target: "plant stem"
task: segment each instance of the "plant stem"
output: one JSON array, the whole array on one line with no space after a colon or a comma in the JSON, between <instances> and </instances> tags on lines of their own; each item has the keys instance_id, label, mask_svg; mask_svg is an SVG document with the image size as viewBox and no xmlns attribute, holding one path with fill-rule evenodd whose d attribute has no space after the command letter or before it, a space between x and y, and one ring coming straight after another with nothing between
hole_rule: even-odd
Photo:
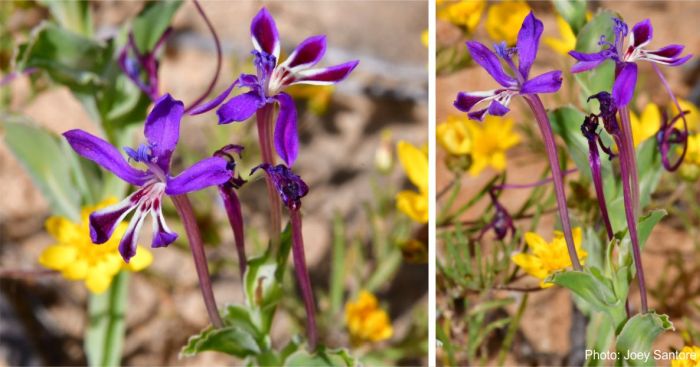
<instances>
[{"instance_id":1,"label":"plant stem","mask_svg":"<svg viewBox=\"0 0 700 367\"><path fill-rule=\"evenodd\" d=\"M623 188L623 196L625 203L625 213L629 232L632 244L632 251L640 290L641 306L642 313L648 312L646 289L640 250L637 229L636 213L632 196L633 192L631 185L631 174L629 164L629 159L620 159L620 163ZM624 144L623 138L616 134L614 138L619 149L622 153L622 144Z\"/></svg>"},{"instance_id":2,"label":"plant stem","mask_svg":"<svg viewBox=\"0 0 700 367\"><path fill-rule=\"evenodd\" d=\"M500 349L498 356L497 366L503 366L507 354L511 347L514 338L519 326L520 322L525 310L529 294L528 293L524 293L521 298L517 311L508 328L507 332Z\"/></svg>"},{"instance_id":3,"label":"plant stem","mask_svg":"<svg viewBox=\"0 0 700 367\"><path fill-rule=\"evenodd\" d=\"M185 113L189 112L202 102L211 92L215 86L219 75L221 70L222 62L222 50L220 41L218 36L212 24L206 15L203 9L197 0L194 0L194 4L198 12L202 17L211 33L214 40L216 51L217 57L216 70L212 79L209 85L203 94L192 103L185 111Z\"/></svg>"},{"instance_id":4,"label":"plant stem","mask_svg":"<svg viewBox=\"0 0 700 367\"><path fill-rule=\"evenodd\" d=\"M267 104L262 108L257 110L256 114L259 143L263 162L275 166L275 158L272 145L273 137L272 133L273 129L274 104ZM280 237L281 217L281 201L274 185L270 177L266 174L266 179L268 195L270 206L270 230L269 237L275 249Z\"/></svg>"},{"instance_id":5,"label":"plant stem","mask_svg":"<svg viewBox=\"0 0 700 367\"><path fill-rule=\"evenodd\" d=\"M607 208L603 184L603 178L601 172L601 168L600 157L596 139L587 139L589 146L589 161L592 177L601 214L609 241L613 238L614 235Z\"/></svg>"},{"instance_id":6,"label":"plant stem","mask_svg":"<svg viewBox=\"0 0 700 367\"><path fill-rule=\"evenodd\" d=\"M618 148L626 150L626 157L628 164L628 170L630 177L629 183L631 190L631 197L635 222L635 224L640 214L639 189L638 169L637 168L636 157L631 127L630 108L626 105L619 108L619 110L621 121L623 138L620 143L624 144Z\"/></svg>"},{"instance_id":7,"label":"plant stem","mask_svg":"<svg viewBox=\"0 0 700 367\"><path fill-rule=\"evenodd\" d=\"M565 188L555 141L548 116L544 107L538 95L535 94L531 95L522 95L532 110L538 123L543 139L550 165L558 206L562 227L567 245L568 251L574 270L580 271L582 268L578 258L572 234L566 199Z\"/></svg>"},{"instance_id":8,"label":"plant stem","mask_svg":"<svg viewBox=\"0 0 700 367\"><path fill-rule=\"evenodd\" d=\"M247 264L247 260L245 251L243 219L241 209L240 202L234 188L229 184L218 185L221 198L222 198L229 222L233 232L235 244L238 256L240 274L243 279Z\"/></svg>"},{"instance_id":9,"label":"plant stem","mask_svg":"<svg viewBox=\"0 0 700 367\"><path fill-rule=\"evenodd\" d=\"M297 279L302 292L303 299L306 311L307 333L309 345L309 349L313 352L316 348L317 336L316 332L315 309L313 291L312 293L311 283L306 265L304 250L304 245L302 233L302 221L298 210L289 210L292 230L292 252Z\"/></svg>"},{"instance_id":10,"label":"plant stem","mask_svg":"<svg viewBox=\"0 0 700 367\"><path fill-rule=\"evenodd\" d=\"M181 219L186 232L192 253L199 281L200 288L202 292L204 302L211 321L215 328L221 328L223 324L217 309L210 278L207 261L201 236L191 204L186 194L170 196Z\"/></svg>"}]
</instances>

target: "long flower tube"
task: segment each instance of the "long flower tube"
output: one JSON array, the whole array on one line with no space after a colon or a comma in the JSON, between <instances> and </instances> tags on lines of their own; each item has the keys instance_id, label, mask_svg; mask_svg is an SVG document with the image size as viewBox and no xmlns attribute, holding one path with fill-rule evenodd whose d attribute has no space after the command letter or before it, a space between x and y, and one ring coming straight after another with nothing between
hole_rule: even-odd
<instances>
[{"instance_id":1,"label":"long flower tube","mask_svg":"<svg viewBox=\"0 0 700 367\"><path fill-rule=\"evenodd\" d=\"M614 156L612 151L604 145L597 130L598 126L598 122L595 116L586 116L581 127L582 132L588 141L589 151L589 163L597 199L601 214L606 230L608 240L612 240L614 235L608 212L603 186L603 179L601 171L601 165L600 156L598 148L598 143L611 160Z\"/></svg>"},{"instance_id":2,"label":"long flower tube","mask_svg":"<svg viewBox=\"0 0 700 367\"><path fill-rule=\"evenodd\" d=\"M181 219L187 235L199 280L200 287L210 320L215 328L221 328L223 324L217 308L210 277L208 269L208 265L201 236L191 204L186 194L170 196Z\"/></svg>"},{"instance_id":3,"label":"long flower tube","mask_svg":"<svg viewBox=\"0 0 700 367\"><path fill-rule=\"evenodd\" d=\"M232 144L223 147L215 152L213 156L228 159L227 169L231 172L231 180L217 186L221 198L234 236L234 240L238 256L240 274L243 279L247 265L247 259L245 251L245 240L243 218L240 201L236 192L245 182L240 176L236 177L235 173L236 163L234 154L240 157L244 147Z\"/></svg>"},{"instance_id":4,"label":"long flower tube","mask_svg":"<svg viewBox=\"0 0 700 367\"><path fill-rule=\"evenodd\" d=\"M640 290L641 306L642 313L648 312L647 298L645 280L642 263L640 246L638 236L637 223L638 213L635 205L633 185L632 170L636 171L636 167L629 167L635 162L629 159L629 154L634 154L634 150L630 153L625 147L627 143L624 130L620 128L617 118L617 114L619 107L615 99L610 93L605 92L601 92L588 98L599 100L600 110L599 115L591 115L592 118L602 118L605 129L613 138L620 154L620 165L625 213L628 229L632 245L632 252ZM625 116L621 113L621 117Z\"/></svg>"},{"instance_id":5,"label":"long flower tube","mask_svg":"<svg viewBox=\"0 0 700 367\"><path fill-rule=\"evenodd\" d=\"M486 70L502 88L484 92L461 92L454 103L455 107L464 112L472 119L481 121L486 114L503 116L510 111L508 106L513 96L521 95L532 110L542 134L552 174L561 222L570 258L575 270L582 270L572 235L562 173L553 133L546 111L538 95L540 93L552 93L559 90L562 82L561 71L555 70L530 78L530 70L536 58L540 39L543 31L543 23L530 12L525 18L519 31L515 48L508 48L504 42L495 46L495 53L483 44L473 41L466 43L473 60ZM511 70L512 74L506 73L499 58L505 62ZM476 105L488 103L486 108L475 110ZM518 55L517 67L512 57Z\"/></svg>"},{"instance_id":6,"label":"long flower tube","mask_svg":"<svg viewBox=\"0 0 700 367\"><path fill-rule=\"evenodd\" d=\"M306 312L306 328L309 347L310 350L315 350L317 342L317 336L315 314L315 303L312 289L305 258L301 216L300 212L301 206L301 199L307 194L309 189L306 183L297 175L292 172L289 168L282 164L275 166L264 163L252 170L251 174L260 169L264 170L269 180L273 183L277 193L289 212L292 231L292 253L297 280L301 290Z\"/></svg>"}]
</instances>

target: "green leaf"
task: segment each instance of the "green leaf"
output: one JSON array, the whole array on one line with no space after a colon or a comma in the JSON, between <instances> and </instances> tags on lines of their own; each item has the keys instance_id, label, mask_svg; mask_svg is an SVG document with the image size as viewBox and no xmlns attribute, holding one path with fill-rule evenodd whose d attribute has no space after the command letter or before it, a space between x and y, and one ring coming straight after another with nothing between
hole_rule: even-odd
<instances>
[{"instance_id":1,"label":"green leaf","mask_svg":"<svg viewBox=\"0 0 700 367\"><path fill-rule=\"evenodd\" d=\"M180 355L186 357L193 356L204 351L215 351L224 353L235 356L241 359L258 354L261 350L253 336L245 330L237 326L227 326L219 329L208 329L197 335L190 337L187 344L181 349Z\"/></svg>"},{"instance_id":2,"label":"green leaf","mask_svg":"<svg viewBox=\"0 0 700 367\"><path fill-rule=\"evenodd\" d=\"M552 2L558 12L566 21L571 27L575 35L579 32L586 22L586 0L553 0Z\"/></svg>"},{"instance_id":3,"label":"green leaf","mask_svg":"<svg viewBox=\"0 0 700 367\"><path fill-rule=\"evenodd\" d=\"M285 270L291 248L291 228L288 226L281 234L277 254L270 250L272 246L268 246L268 251L261 257L249 259L247 268L244 278L246 304L251 311L251 318L253 323L262 334L268 334L270 329L272 320L277 306L283 295L282 283Z\"/></svg>"},{"instance_id":4,"label":"green leaf","mask_svg":"<svg viewBox=\"0 0 700 367\"><path fill-rule=\"evenodd\" d=\"M100 75L110 61L111 63L114 50L112 41L100 42L72 32L55 24L44 22L35 30L33 38L26 44L21 47L16 60L18 70L34 67L46 71L53 81L68 87L74 92L93 93L95 89L106 84Z\"/></svg>"},{"instance_id":5,"label":"green leaf","mask_svg":"<svg viewBox=\"0 0 700 367\"><path fill-rule=\"evenodd\" d=\"M621 325L626 318L624 306L626 297L626 294L621 297L615 294L612 286L612 282L601 274L599 269L589 267L582 271L571 271L559 272L551 275L547 281L569 289L595 311L604 312L608 314L613 321L614 325Z\"/></svg>"},{"instance_id":6,"label":"green leaf","mask_svg":"<svg viewBox=\"0 0 700 367\"><path fill-rule=\"evenodd\" d=\"M236 326L244 329L256 338L261 345L265 335L261 333L253 322L253 319L248 309L239 305L227 305L223 312L222 318L226 326Z\"/></svg>"},{"instance_id":7,"label":"green leaf","mask_svg":"<svg viewBox=\"0 0 700 367\"><path fill-rule=\"evenodd\" d=\"M589 350L600 353L605 352L609 350L615 334L615 329L608 315L602 312L596 312L591 315L591 317L586 329L586 345ZM590 358L586 358L584 365L588 367L599 366L605 366L605 361L594 357L597 355L594 353Z\"/></svg>"},{"instance_id":8,"label":"green leaf","mask_svg":"<svg viewBox=\"0 0 700 367\"><path fill-rule=\"evenodd\" d=\"M61 147L58 137L39 127L32 125L29 120L8 116L3 116L6 136L5 141L11 151L29 174L35 184L50 203L53 213L65 216L75 220L80 218L81 197L70 178L71 168L71 161L65 158L66 153Z\"/></svg>"},{"instance_id":9,"label":"green leaf","mask_svg":"<svg viewBox=\"0 0 700 367\"><path fill-rule=\"evenodd\" d=\"M171 23L173 16L182 4L182 0L174 1L147 2L143 9L138 15L133 22L132 29L134 35L134 39L139 52L143 53L151 51L155 46L162 35Z\"/></svg>"},{"instance_id":10,"label":"green leaf","mask_svg":"<svg viewBox=\"0 0 700 367\"><path fill-rule=\"evenodd\" d=\"M128 272L122 271L114 277L109 289L101 294L90 294L88 305L89 321L85 336L85 349L89 366L120 366L121 356L126 326L124 321L128 296Z\"/></svg>"},{"instance_id":11,"label":"green leaf","mask_svg":"<svg viewBox=\"0 0 700 367\"><path fill-rule=\"evenodd\" d=\"M618 336L616 343L616 350L621 357L617 360L616 365L633 366L654 366L655 362L651 348L654 341L658 335L665 331L670 331L674 330L673 325L666 314L659 315L654 312L644 314L638 314L627 321ZM633 358L628 359L623 358L631 353L642 356L641 355L646 352L645 358Z\"/></svg>"},{"instance_id":12,"label":"green leaf","mask_svg":"<svg viewBox=\"0 0 700 367\"><path fill-rule=\"evenodd\" d=\"M287 367L332 367L345 366L350 367L359 365L358 364L357 360L351 356L347 350L343 349L335 349L327 350L320 346L314 353L310 353L305 350L300 350L290 355L285 361L284 366Z\"/></svg>"},{"instance_id":13,"label":"green leaf","mask_svg":"<svg viewBox=\"0 0 700 367\"><path fill-rule=\"evenodd\" d=\"M602 34L606 40L610 41L614 40L613 26L613 22L612 18L620 16L610 10L601 10L581 29L577 36L576 51L587 53L591 53L600 51L601 47L598 43ZM583 89L582 98L582 103L589 96L602 91L610 91L614 80L614 62L607 60L596 68L592 70L576 74L575 78L578 83Z\"/></svg>"},{"instance_id":14,"label":"green leaf","mask_svg":"<svg viewBox=\"0 0 700 367\"><path fill-rule=\"evenodd\" d=\"M75 33L83 36L90 37L93 33L92 15L90 9L90 2L86 1L63 1L39 0L40 4L47 7L56 21L63 27Z\"/></svg>"}]
</instances>

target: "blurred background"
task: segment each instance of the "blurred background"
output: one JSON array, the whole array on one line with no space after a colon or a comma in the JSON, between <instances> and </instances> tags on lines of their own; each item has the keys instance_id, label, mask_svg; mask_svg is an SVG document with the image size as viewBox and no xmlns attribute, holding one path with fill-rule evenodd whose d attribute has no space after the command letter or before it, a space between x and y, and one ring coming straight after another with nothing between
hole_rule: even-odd
<instances>
[{"instance_id":1,"label":"blurred background","mask_svg":"<svg viewBox=\"0 0 700 367\"><path fill-rule=\"evenodd\" d=\"M252 71L249 24L256 12L265 4L277 21L284 55L309 35L327 34L328 50L321 67L359 58L361 64L348 79L334 87L294 87L288 91L296 98L299 113L300 153L295 169L312 188L303 205L306 253L319 310L321 340L330 347L348 347L369 364L424 364L427 351L427 275L421 226L396 210L395 195L402 189L412 187L396 158L396 142L403 139L419 147L427 141L427 50L421 42L421 32L427 28L427 3L382 1L313 2L241 2L203 1L202 6L220 37L224 55L222 71L211 98L228 86L243 71ZM55 241L44 231L44 222L50 214L49 205L7 145L0 124L0 180L3 190L0 206L0 365L84 365L83 338L87 291L82 282L72 282L40 267L37 260L41 252ZM192 358L178 359L178 352L188 338L209 324L188 247L182 240L166 249L153 250L154 262L149 268L130 277L126 318L127 332L122 361L125 365L205 365L233 363L231 357L207 352ZM167 38L160 64L160 89L189 104L205 91L215 70L216 54L211 35L192 2L185 1L174 16L172 35ZM21 115L55 134L77 127L97 134L99 130L71 91L39 72L20 76L0 88L0 116ZM204 236L219 305L243 301L231 231L214 189L195 194L192 198ZM259 161L253 122L217 126L213 114L183 118L175 171L231 142L247 146L239 168L244 177ZM31 29L52 16L41 2L0 2L0 69L4 77L14 72L12 60L16 46L30 38ZM391 319L393 337L380 343L352 343L342 322L344 305L365 289L374 294ZM248 254L260 254L266 242L267 200L263 182L253 182L239 190L246 227ZM142 1L102 1L91 3L96 38L113 38L142 9ZM273 326L272 342L282 344L303 329L303 310L291 272L285 285L286 296ZM164 207L172 227L180 229L173 207ZM418 251L406 250L406 244L418 237Z\"/></svg>"}]
</instances>

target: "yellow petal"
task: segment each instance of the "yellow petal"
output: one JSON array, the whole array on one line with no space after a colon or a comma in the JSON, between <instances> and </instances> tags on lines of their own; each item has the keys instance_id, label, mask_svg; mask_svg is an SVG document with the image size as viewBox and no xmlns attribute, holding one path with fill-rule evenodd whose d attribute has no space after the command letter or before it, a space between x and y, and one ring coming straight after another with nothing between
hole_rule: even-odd
<instances>
[{"instance_id":1,"label":"yellow petal","mask_svg":"<svg viewBox=\"0 0 700 367\"><path fill-rule=\"evenodd\" d=\"M140 246L138 246L135 256L131 258L129 263L125 264L128 269L135 272L141 271L147 267L151 264L153 260L153 256L151 252L147 249Z\"/></svg>"},{"instance_id":2,"label":"yellow petal","mask_svg":"<svg viewBox=\"0 0 700 367\"><path fill-rule=\"evenodd\" d=\"M436 129L437 140L440 145L452 155L464 155L470 153L472 141L466 121L466 118L464 118L453 116L449 116L446 122L439 124Z\"/></svg>"},{"instance_id":3,"label":"yellow petal","mask_svg":"<svg viewBox=\"0 0 700 367\"><path fill-rule=\"evenodd\" d=\"M682 99L678 100L680 106L683 111L689 112L685 115L689 130L696 132L700 131L700 111L696 105L689 101ZM670 116L675 116L679 113L678 109L672 101L669 104L669 109L674 112ZM682 121L678 121L676 126L682 127Z\"/></svg>"},{"instance_id":4,"label":"yellow petal","mask_svg":"<svg viewBox=\"0 0 700 367\"><path fill-rule=\"evenodd\" d=\"M47 219L45 223L45 227L48 233L58 241L58 242L67 243L73 242L76 238L80 238L80 226L63 217L57 216L52 216Z\"/></svg>"},{"instance_id":5,"label":"yellow petal","mask_svg":"<svg viewBox=\"0 0 700 367\"><path fill-rule=\"evenodd\" d=\"M428 196L426 195L417 193L412 191L405 190L398 193L396 197L396 201L397 209L405 214L415 221L421 223L428 223Z\"/></svg>"},{"instance_id":6,"label":"yellow petal","mask_svg":"<svg viewBox=\"0 0 700 367\"><path fill-rule=\"evenodd\" d=\"M525 240L527 244L531 249L536 250L540 248L548 246L546 241L540 236L536 233L532 232L526 232L524 236Z\"/></svg>"},{"instance_id":7,"label":"yellow petal","mask_svg":"<svg viewBox=\"0 0 700 367\"><path fill-rule=\"evenodd\" d=\"M486 29L490 37L497 42L505 41L509 45L514 45L517 39L517 35L524 20L531 8L523 1L504 1L490 6L487 14Z\"/></svg>"},{"instance_id":8,"label":"yellow petal","mask_svg":"<svg viewBox=\"0 0 700 367\"><path fill-rule=\"evenodd\" d=\"M418 148L405 141L399 141L397 145L399 159L410 181L422 191L427 191L428 187L428 160L426 155Z\"/></svg>"},{"instance_id":9,"label":"yellow petal","mask_svg":"<svg viewBox=\"0 0 700 367\"><path fill-rule=\"evenodd\" d=\"M57 270L62 270L76 259L78 253L76 247L58 244L57 244L47 247L41 254L38 261L42 265L50 269Z\"/></svg>"},{"instance_id":10,"label":"yellow petal","mask_svg":"<svg viewBox=\"0 0 700 367\"><path fill-rule=\"evenodd\" d=\"M88 262L84 259L77 259L71 263L66 266L63 270L63 276L68 279L73 280L78 280L85 279L87 275L89 270L89 266Z\"/></svg>"},{"instance_id":11,"label":"yellow petal","mask_svg":"<svg viewBox=\"0 0 700 367\"><path fill-rule=\"evenodd\" d=\"M108 274L98 267L97 267L90 270L85 280L85 284L89 291L95 294L99 294L102 293L108 289L113 279L113 275Z\"/></svg>"}]
</instances>

